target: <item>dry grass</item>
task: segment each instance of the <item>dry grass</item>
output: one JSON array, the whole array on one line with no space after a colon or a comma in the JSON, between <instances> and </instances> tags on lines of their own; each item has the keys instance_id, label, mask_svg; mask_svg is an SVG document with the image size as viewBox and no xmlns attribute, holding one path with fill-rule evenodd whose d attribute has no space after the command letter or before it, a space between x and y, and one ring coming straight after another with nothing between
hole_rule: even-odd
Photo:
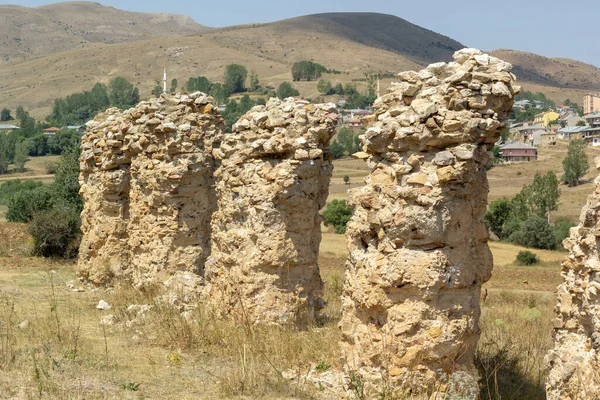
<instances>
[{"instance_id":1,"label":"dry grass","mask_svg":"<svg viewBox=\"0 0 600 400\"><path fill-rule=\"evenodd\" d=\"M59 162L60 156L50 155L49 156L35 157L29 157L25 165L25 171L21 172L16 172L13 165L9 165L9 170L7 174L0 175L0 183L5 181L14 179L31 180L38 180L47 183L51 183L54 179L54 175L48 174L46 168L48 164Z\"/></svg>"}]
</instances>

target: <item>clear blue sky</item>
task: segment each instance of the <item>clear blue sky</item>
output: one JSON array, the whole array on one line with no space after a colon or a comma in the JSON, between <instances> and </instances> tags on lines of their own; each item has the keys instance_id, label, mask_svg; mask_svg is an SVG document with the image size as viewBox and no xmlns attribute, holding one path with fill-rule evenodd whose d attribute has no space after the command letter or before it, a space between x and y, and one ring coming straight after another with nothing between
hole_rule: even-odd
<instances>
[{"instance_id":1,"label":"clear blue sky","mask_svg":"<svg viewBox=\"0 0 600 400\"><path fill-rule=\"evenodd\" d=\"M252 1L248 0L208 1L100 0L102 4L132 11L147 12L167 12L189 15L201 24L215 27L258 22L268 22L308 14L341 11L370 11L396 15L418 25L450 37L468 46L488 50L507 48L537 53L549 57L566 57L589 63L600 67L600 0L559 1L553 0L383 0L376 1L356 0L272 0ZM30 7L55 2L40 0L16 0L17 4Z\"/></svg>"}]
</instances>

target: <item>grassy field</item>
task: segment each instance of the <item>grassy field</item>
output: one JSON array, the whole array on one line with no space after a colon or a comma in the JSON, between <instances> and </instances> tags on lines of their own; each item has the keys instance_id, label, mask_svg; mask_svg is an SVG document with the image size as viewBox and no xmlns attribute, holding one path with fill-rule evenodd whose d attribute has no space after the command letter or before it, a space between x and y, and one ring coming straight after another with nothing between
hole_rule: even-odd
<instances>
[{"instance_id":1,"label":"grassy field","mask_svg":"<svg viewBox=\"0 0 600 400\"><path fill-rule=\"evenodd\" d=\"M69 262L29 257L30 240L23 225L0 223L0 398L115 398L134 399L149 398L182 399L211 398L336 398L327 388L305 383L308 371L318 365L325 369L341 369L337 344L339 340L340 297L347 253L344 236L326 232L323 236L320 260L327 304L322 320L306 331L300 332L288 328L252 327L233 322L220 322L206 315L201 308L193 310L186 316L159 301L155 291L137 292L124 286L80 292L71 289L64 284L75 278L75 264ZM544 356L552 345L551 337L555 287L560 283L560 263L567 253L533 250L542 262L529 268L515 265L515 256L522 248L507 243L491 242L490 247L494 256L493 278L485 284L480 325L482 333L477 355L477 363L482 379L482 399L543 399L545 373ZM494 167L489 173L492 199L516 194L523 184L531 183L534 173L551 169L558 173L567 146L560 145L552 149L542 149L539 162ZM336 161L329 199L344 199L349 187L359 186L368 171L362 160L345 159ZM556 214L576 218L593 185L589 182L575 189L562 187L561 207ZM11 178L39 179L48 161L54 162L57 158L30 159L25 173L11 175ZM127 308L133 304L147 304L154 307L140 318ZM95 306L101 298L113 305L109 311L98 311ZM113 314L117 325L100 325L100 319ZM282 377L282 371L293 371L299 379L290 380ZM589 149L590 161L600 151ZM343 175L350 176L351 185L344 184Z\"/></svg>"},{"instance_id":2,"label":"grassy field","mask_svg":"<svg viewBox=\"0 0 600 400\"><path fill-rule=\"evenodd\" d=\"M559 178L563 175L562 162L567 153L567 143L559 142L556 146L539 148L539 160L531 162L496 166L487 173L490 187L489 200L493 200L505 197L511 197L518 193L525 184L531 184L536 173L545 173L553 170ZM582 207L585 203L587 196L593 192L594 188L593 180L597 176L597 172L593 166L593 158L600 155L600 148L589 146L586 151L591 169L584 179L583 183L576 187L572 188L565 185L560 186L561 193L559 209L552 213L552 218L563 216L577 222ZM347 189L363 185L363 179L369 173L364 161L348 158L334 161L334 169L332 181L330 188L329 201L336 199L347 199ZM343 181L343 175L349 175L351 185L345 185Z\"/></svg>"},{"instance_id":3,"label":"grassy field","mask_svg":"<svg viewBox=\"0 0 600 400\"><path fill-rule=\"evenodd\" d=\"M75 278L75 265L70 262L27 257L28 236L18 224L0 224L0 236L12 240L3 240L0 249L0 398L120 398L129 399L264 398L271 399L306 398L336 398L327 388L304 383L307 372L319 364L322 369L341 369L338 352L340 300L346 251L343 235L324 234L320 263L325 284L326 309L320 322L302 333L289 328L253 327L233 322L219 322L197 308L186 317L157 299L158 291L138 292L124 286L80 292L71 289L64 284ZM559 262L566 254L547 251L535 251L542 260L541 265L534 267L516 267L513 262L519 247L502 243L493 243L491 247L496 261L493 278L485 287L481 324L482 332L477 361L483 378L482 395L484 399L543 399L544 364L543 357L552 344L550 324L554 299L552 292L559 281ZM133 304L147 304L154 307L141 318L127 307ZM112 314L118 325L100 325L100 319ZM106 311L96 309L99 300L105 300L113 307ZM283 379L282 371L298 373L298 379Z\"/></svg>"},{"instance_id":4,"label":"grassy field","mask_svg":"<svg viewBox=\"0 0 600 400\"><path fill-rule=\"evenodd\" d=\"M27 179L38 180L46 183L50 183L54 180L54 176L52 174L48 174L47 167L52 164L56 164L60 158L60 156L45 156L41 157L29 157L28 161L25 164L25 171L21 172L16 172L12 163L9 167L9 170L7 174L0 175L0 183L8 180L17 179Z\"/></svg>"}]
</instances>

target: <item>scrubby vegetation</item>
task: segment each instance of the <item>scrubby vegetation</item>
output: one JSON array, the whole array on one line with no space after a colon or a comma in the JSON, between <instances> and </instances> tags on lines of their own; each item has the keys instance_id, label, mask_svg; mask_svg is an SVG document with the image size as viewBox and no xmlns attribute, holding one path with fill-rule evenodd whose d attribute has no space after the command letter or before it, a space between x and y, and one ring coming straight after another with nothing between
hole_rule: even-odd
<instances>
[{"instance_id":1,"label":"scrubby vegetation","mask_svg":"<svg viewBox=\"0 0 600 400\"><path fill-rule=\"evenodd\" d=\"M27 223L34 242L33 250L35 254L46 256L73 257L77 252L79 238L80 214L84 205L78 193L79 189L79 152L77 147L63 155L60 162L57 166L55 182L49 185L31 181L9 181L0 185L0 203L4 202L9 206L6 215L7 221L12 222Z\"/></svg>"},{"instance_id":2,"label":"scrubby vegetation","mask_svg":"<svg viewBox=\"0 0 600 400\"><path fill-rule=\"evenodd\" d=\"M529 266L534 265L539 263L539 258L533 253L531 251L523 250L518 253L516 257L516 262L518 265L525 266Z\"/></svg>"},{"instance_id":3,"label":"scrubby vegetation","mask_svg":"<svg viewBox=\"0 0 600 400\"><path fill-rule=\"evenodd\" d=\"M325 226L333 226L336 233L341 234L345 233L346 229L346 225L352 216L353 207L346 205L346 200L333 200L328 203L323 214Z\"/></svg>"},{"instance_id":4,"label":"scrubby vegetation","mask_svg":"<svg viewBox=\"0 0 600 400\"><path fill-rule=\"evenodd\" d=\"M490 202L484 220L488 229L500 239L524 246L541 249L553 249L560 248L562 241L568 234L568 229L576 224L564 218L559 219L552 225L549 220L549 213L558 209L560 193L556 176L553 172L549 172L545 175L536 174L532 185L525 185L520 192L512 199L501 199Z\"/></svg>"}]
</instances>

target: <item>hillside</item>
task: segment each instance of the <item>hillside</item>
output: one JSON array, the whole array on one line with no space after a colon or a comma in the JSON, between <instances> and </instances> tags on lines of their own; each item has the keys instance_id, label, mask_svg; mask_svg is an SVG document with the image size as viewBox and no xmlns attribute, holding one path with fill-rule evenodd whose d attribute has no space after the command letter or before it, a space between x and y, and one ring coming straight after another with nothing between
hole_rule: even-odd
<instances>
[{"instance_id":1,"label":"hillside","mask_svg":"<svg viewBox=\"0 0 600 400\"><path fill-rule=\"evenodd\" d=\"M51 54L77 48L84 48L91 43L119 43L175 36L197 34L210 29L200 25L188 16L163 13L141 13L125 11L89 2L66 2L31 8L12 5L0 5L0 64L22 60L31 57Z\"/></svg>"},{"instance_id":2,"label":"hillside","mask_svg":"<svg viewBox=\"0 0 600 400\"><path fill-rule=\"evenodd\" d=\"M421 65L439 61L451 61L453 52L466 46L452 39L416 25L396 16L376 13L326 13L305 16L284 20L268 24L225 28L211 32L207 36L223 44L242 49L248 49L256 46L262 52L273 52L272 57L286 57L294 61L298 46L307 47L305 41L318 46L320 41L332 39L339 40L336 47L343 48L348 41L396 53ZM263 46L270 44L268 38L280 40L283 55L275 52L276 47L264 49Z\"/></svg>"},{"instance_id":3,"label":"hillside","mask_svg":"<svg viewBox=\"0 0 600 400\"><path fill-rule=\"evenodd\" d=\"M117 76L124 76L140 88L142 98L148 97L156 79L161 77L163 66L167 67L169 78L177 78L180 88L190 76L204 75L213 80L220 80L225 66L230 63L239 63L257 72L263 85L276 86L285 80L291 81L290 65L299 60L311 60L344 73L324 77L335 83L359 82L365 72L372 70L394 74L404 70L417 69L428 63L451 59L452 52L465 46L458 42L394 16L374 13L332 13L311 15L263 24L242 25L216 29L207 28L182 15L137 13L120 10L95 3L71 2L33 8L0 5L0 65L0 106L12 109L22 104L38 118L47 115L55 98L91 88L96 81L106 82ZM529 53L510 50L495 50L493 54L514 64L514 71L525 89L544 92L557 103L569 98L579 103L585 92L600 90L600 70L593 66L567 59L552 59ZM296 82L302 96L313 98L319 95L315 82ZM391 79L382 81L382 89L391 83Z\"/></svg>"},{"instance_id":4,"label":"hillside","mask_svg":"<svg viewBox=\"0 0 600 400\"><path fill-rule=\"evenodd\" d=\"M589 91L600 91L600 69L592 65L570 59L562 58L548 58L532 53L524 52L513 50L500 49L490 52L494 55L511 63L515 66L513 72L522 80L533 84L557 87L576 90L577 89Z\"/></svg>"}]
</instances>

